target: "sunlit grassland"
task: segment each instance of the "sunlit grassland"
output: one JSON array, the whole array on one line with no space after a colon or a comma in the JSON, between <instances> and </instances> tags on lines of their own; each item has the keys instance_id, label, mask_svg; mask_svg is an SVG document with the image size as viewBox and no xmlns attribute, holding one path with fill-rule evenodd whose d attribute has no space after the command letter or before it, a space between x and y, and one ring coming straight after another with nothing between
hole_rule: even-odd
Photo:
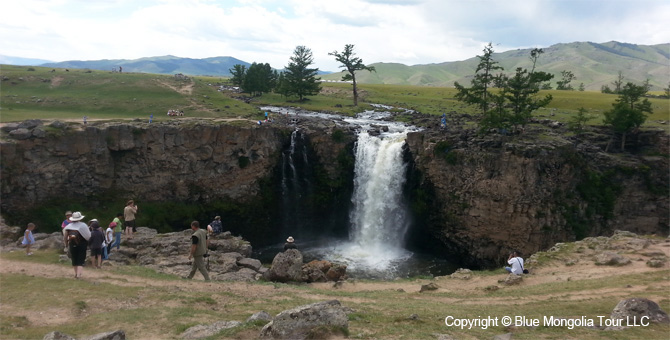
<instances>
[{"instance_id":1,"label":"sunlit grassland","mask_svg":"<svg viewBox=\"0 0 670 340\"><path fill-rule=\"evenodd\" d=\"M297 285L262 282L244 283L212 282L204 289L190 289L191 285L203 285L202 281L184 281L173 275L157 273L151 269L135 266L121 266L109 269L101 278L78 280L68 278L31 276L18 273L0 275L0 297L4 313L0 317L0 339L34 339L56 330L78 337L124 328L129 338L155 337L173 339L191 326L222 321L244 321L252 314L263 310L273 315L290 308L319 301L335 299L353 310L349 317L349 337L356 339L435 339L435 334L448 334L457 338L491 338L495 335L512 332L515 339L602 339L665 339L670 329L668 325L655 324L618 331L608 331L578 327L571 329L564 327L505 327L500 324L486 328L461 329L445 326L444 319L448 316L466 319L510 316L571 318L607 316L621 298L648 296L667 297L665 283L670 275L670 271L662 270L641 274L623 274L605 279L559 280L541 284L504 287L496 291L475 290L461 291L457 288L446 288L431 292L417 293L419 285L433 282L442 287L456 287L450 278L397 280L392 282L359 281L344 283L350 287L372 285L369 290L341 290L322 285ZM36 251L34 257L26 257L22 252L0 253L0 261L15 261L19 263L38 263L70 269L69 263L57 264L55 251ZM239 337L243 334L258 334L263 323L250 323L223 331L210 339ZM69 317L61 323L39 326L32 323L34 315ZM495 284L506 275L498 271L474 272L475 277ZM670 310L670 297L655 299L664 310ZM236 294L233 285L246 291L259 290L259 294ZM396 289L398 285L415 286L417 290L406 291ZM627 289L626 287L646 287L643 291ZM535 278L531 275L523 280L532 283ZM615 294L602 294L603 291L615 291Z\"/></svg>"}]
</instances>

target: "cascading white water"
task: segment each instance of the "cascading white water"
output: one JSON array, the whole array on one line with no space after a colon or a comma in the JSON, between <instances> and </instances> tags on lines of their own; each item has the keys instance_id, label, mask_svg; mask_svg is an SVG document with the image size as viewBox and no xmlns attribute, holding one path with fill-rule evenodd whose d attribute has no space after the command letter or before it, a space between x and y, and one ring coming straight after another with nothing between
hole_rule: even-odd
<instances>
[{"instance_id":1,"label":"cascading white water","mask_svg":"<svg viewBox=\"0 0 670 340\"><path fill-rule=\"evenodd\" d=\"M405 180L406 165L402 158L402 152L405 142L406 132L396 132L383 137L371 136L366 130L359 133L356 148L354 190L352 198L353 207L350 217L350 238L352 242L375 249L401 248L408 225L406 207L402 199L402 191Z\"/></svg>"}]
</instances>

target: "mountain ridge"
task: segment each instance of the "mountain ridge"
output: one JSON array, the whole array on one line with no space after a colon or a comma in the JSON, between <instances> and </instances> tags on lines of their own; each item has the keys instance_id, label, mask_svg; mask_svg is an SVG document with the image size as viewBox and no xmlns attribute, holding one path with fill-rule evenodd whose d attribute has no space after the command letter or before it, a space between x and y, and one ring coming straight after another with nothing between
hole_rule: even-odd
<instances>
[{"instance_id":1,"label":"mountain ridge","mask_svg":"<svg viewBox=\"0 0 670 340\"><path fill-rule=\"evenodd\" d=\"M651 45L642 45L612 41L604 43L584 42L558 43L542 49L544 52L538 60L537 70L554 74L553 87L560 78L562 70L571 71L575 76L575 80L570 84L577 89L582 82L586 90L600 90L603 85L611 86L621 70L625 80L640 84L648 78L653 90L661 90L668 86L667 82L670 74L670 43ZM167 55L134 59L110 59L83 61L77 60L44 63L32 66L41 66L59 68L83 68L101 70L118 70L121 66L125 72L134 72L168 74L182 73L188 75L230 76L229 70L237 63L248 67L252 64L230 56L223 56L198 59ZM457 82L468 86L478 63L478 58L475 56L465 60L425 64L407 65L399 63L380 62L367 65L376 67L377 72L359 71L356 80L360 83L451 87ZM529 56L531 49L517 49L493 54L493 58L504 68L504 72L510 74L518 67L531 68ZM342 78L343 72L319 72L323 80L336 81ZM14 58L23 60L21 65L28 65L26 60L37 59ZM0 56L0 62L11 58Z\"/></svg>"}]
</instances>

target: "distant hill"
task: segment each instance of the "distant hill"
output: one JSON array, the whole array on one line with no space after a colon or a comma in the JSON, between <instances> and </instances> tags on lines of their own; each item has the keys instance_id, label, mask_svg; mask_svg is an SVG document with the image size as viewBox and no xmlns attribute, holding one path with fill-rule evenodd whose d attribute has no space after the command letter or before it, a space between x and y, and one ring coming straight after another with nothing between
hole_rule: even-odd
<instances>
[{"instance_id":1,"label":"distant hill","mask_svg":"<svg viewBox=\"0 0 670 340\"><path fill-rule=\"evenodd\" d=\"M537 69L554 74L553 87L559 79L562 70L572 71L577 78L571 83L575 89L583 82L587 90L600 90L602 85L610 85L617 77L619 71L623 72L624 80L640 83L649 78L654 90L660 90L668 86L670 71L670 43L648 46L614 42L604 43L578 42L563 44L558 44L545 48L538 62ZM455 80L468 87L480 59L475 57L462 61L410 66L394 63L379 63L371 64L378 72L372 73L366 71L358 73L357 80L361 83L442 86L453 86ZM513 73L517 67L530 68L531 64L529 59L530 49L520 49L499 53L495 53L493 57L505 69L505 73ZM321 77L326 80L340 80L342 72Z\"/></svg>"},{"instance_id":2,"label":"distant hill","mask_svg":"<svg viewBox=\"0 0 670 340\"><path fill-rule=\"evenodd\" d=\"M111 59L88 61L68 61L52 63L47 63L40 65L45 67L90 69L101 70L118 70L121 66L124 72L155 73L158 74L174 74L181 73L187 75L197 75L230 76L229 70L235 65L240 64L249 67L251 64L232 57L216 57L200 59L184 58L173 56L161 56L136 59L135 60L119 59L109 60Z\"/></svg>"},{"instance_id":3,"label":"distant hill","mask_svg":"<svg viewBox=\"0 0 670 340\"><path fill-rule=\"evenodd\" d=\"M22 66L37 66L45 63L49 63L53 61L41 59L28 58L16 57L12 56L0 55L0 64L4 64Z\"/></svg>"}]
</instances>

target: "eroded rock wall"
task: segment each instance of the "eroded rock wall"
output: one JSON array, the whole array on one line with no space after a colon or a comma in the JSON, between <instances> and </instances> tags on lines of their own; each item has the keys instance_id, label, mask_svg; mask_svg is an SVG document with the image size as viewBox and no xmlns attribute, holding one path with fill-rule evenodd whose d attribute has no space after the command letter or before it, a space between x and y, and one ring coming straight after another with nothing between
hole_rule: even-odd
<instances>
[{"instance_id":1,"label":"eroded rock wall","mask_svg":"<svg viewBox=\"0 0 670 340\"><path fill-rule=\"evenodd\" d=\"M480 138L472 135L420 132L409 135L408 144L414 163L415 184L413 198L421 209L416 228L440 241L441 245L457 259L472 265L491 266L502 265L510 251L519 250L527 255L547 248L557 242L569 241L588 236L605 235L616 229L645 233L668 234L668 158L637 156L626 154L607 154L589 144L579 144L556 136L526 140L522 137L497 136ZM652 146L667 143L667 136L661 133L650 139Z\"/></svg>"},{"instance_id":2,"label":"eroded rock wall","mask_svg":"<svg viewBox=\"0 0 670 340\"><path fill-rule=\"evenodd\" d=\"M239 200L255 196L259 190L258 180L269 175L276 163L286 134L280 129L261 126L238 126L191 120L158 124L128 123L108 123L86 127L61 125L40 127L47 132L41 137L3 140L1 145L2 169L2 211L21 210L52 199L70 197L90 197L111 191L140 200L208 201L225 198Z\"/></svg>"}]
</instances>

